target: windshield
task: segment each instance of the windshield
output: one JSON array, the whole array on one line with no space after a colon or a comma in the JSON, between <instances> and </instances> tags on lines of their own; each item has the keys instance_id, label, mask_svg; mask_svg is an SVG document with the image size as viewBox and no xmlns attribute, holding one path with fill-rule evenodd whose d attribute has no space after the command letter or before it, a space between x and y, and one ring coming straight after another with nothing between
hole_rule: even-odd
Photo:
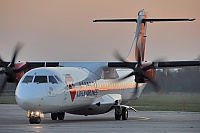
<instances>
[{"instance_id":1,"label":"windshield","mask_svg":"<svg viewBox=\"0 0 200 133\"><path fill-rule=\"evenodd\" d=\"M47 76L35 76L34 83L47 83Z\"/></svg>"},{"instance_id":2,"label":"windshield","mask_svg":"<svg viewBox=\"0 0 200 133\"><path fill-rule=\"evenodd\" d=\"M53 75L45 76L46 75L34 76L28 75L23 79L22 83L33 83L31 82L38 83L50 83L55 84L62 83L62 81L57 75Z\"/></svg>"}]
</instances>

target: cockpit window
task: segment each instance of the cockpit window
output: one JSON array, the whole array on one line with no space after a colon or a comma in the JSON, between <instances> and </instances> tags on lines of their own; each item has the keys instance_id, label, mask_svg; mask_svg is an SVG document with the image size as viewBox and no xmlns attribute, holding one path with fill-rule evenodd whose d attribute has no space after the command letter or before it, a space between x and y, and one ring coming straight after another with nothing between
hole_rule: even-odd
<instances>
[{"instance_id":1,"label":"cockpit window","mask_svg":"<svg viewBox=\"0 0 200 133\"><path fill-rule=\"evenodd\" d=\"M55 76L49 76L49 83L56 84L58 84L57 80L53 77Z\"/></svg>"},{"instance_id":2,"label":"cockpit window","mask_svg":"<svg viewBox=\"0 0 200 133\"><path fill-rule=\"evenodd\" d=\"M31 83L33 79L33 76L26 76L22 82L23 83Z\"/></svg>"},{"instance_id":3,"label":"cockpit window","mask_svg":"<svg viewBox=\"0 0 200 133\"><path fill-rule=\"evenodd\" d=\"M35 76L34 82L37 83L47 83L47 76Z\"/></svg>"},{"instance_id":4,"label":"cockpit window","mask_svg":"<svg viewBox=\"0 0 200 133\"><path fill-rule=\"evenodd\" d=\"M55 77L58 81L62 83L62 81L56 74Z\"/></svg>"}]
</instances>

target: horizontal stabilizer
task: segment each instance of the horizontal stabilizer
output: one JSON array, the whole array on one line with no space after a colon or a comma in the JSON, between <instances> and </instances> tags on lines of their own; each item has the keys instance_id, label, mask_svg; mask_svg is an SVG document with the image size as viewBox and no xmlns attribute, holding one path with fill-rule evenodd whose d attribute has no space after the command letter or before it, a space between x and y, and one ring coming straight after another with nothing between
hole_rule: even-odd
<instances>
[{"instance_id":1,"label":"horizontal stabilizer","mask_svg":"<svg viewBox=\"0 0 200 133\"><path fill-rule=\"evenodd\" d=\"M148 18L141 20L144 22L156 22L169 21L193 21L196 19L192 18Z\"/></svg>"},{"instance_id":2,"label":"horizontal stabilizer","mask_svg":"<svg viewBox=\"0 0 200 133\"><path fill-rule=\"evenodd\" d=\"M158 22L169 21L193 21L196 19L194 18L145 18L141 20L143 21L141 22L152 22L150 23L154 22ZM126 19L107 19L93 20L93 22L137 22L137 19L133 18L133 19L124 18Z\"/></svg>"},{"instance_id":3,"label":"horizontal stabilizer","mask_svg":"<svg viewBox=\"0 0 200 133\"><path fill-rule=\"evenodd\" d=\"M105 19L97 20L93 20L93 22L137 22L137 19L133 19L135 18L131 19Z\"/></svg>"}]
</instances>

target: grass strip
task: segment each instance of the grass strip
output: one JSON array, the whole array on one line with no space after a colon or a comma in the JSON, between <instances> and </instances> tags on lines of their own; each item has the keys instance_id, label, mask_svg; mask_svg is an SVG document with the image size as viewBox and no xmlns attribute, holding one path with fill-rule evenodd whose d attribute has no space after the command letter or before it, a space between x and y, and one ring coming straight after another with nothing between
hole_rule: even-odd
<instances>
[{"instance_id":1,"label":"grass strip","mask_svg":"<svg viewBox=\"0 0 200 133\"><path fill-rule=\"evenodd\" d=\"M130 106L134 106L137 110L141 110L148 111L146 110L153 111L178 111L195 112L200 112L200 94L179 94L181 95L176 94L174 95L141 95L138 100L132 100L129 104Z\"/></svg>"}]
</instances>

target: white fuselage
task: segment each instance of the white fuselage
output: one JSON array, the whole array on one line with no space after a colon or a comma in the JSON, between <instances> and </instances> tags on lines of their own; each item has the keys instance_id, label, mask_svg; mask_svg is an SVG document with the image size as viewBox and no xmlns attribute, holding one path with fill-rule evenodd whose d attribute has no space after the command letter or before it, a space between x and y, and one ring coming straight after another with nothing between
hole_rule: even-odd
<instances>
[{"instance_id":1,"label":"white fuselage","mask_svg":"<svg viewBox=\"0 0 200 133\"><path fill-rule=\"evenodd\" d=\"M16 99L18 105L25 110L34 111L39 111L43 113L66 112L74 114L87 115L101 114L110 111L117 101L121 103L118 104L125 104L132 99L136 99L141 93L145 86L145 84L139 84L139 91L135 95L135 86L134 77L131 77L125 80L121 81L117 81L117 79L101 79L103 78L95 79L94 76L95 73L91 73L88 69L81 67L45 67L33 69L26 73L21 79L17 87L15 95ZM118 78L122 77L130 73L133 70L127 69L117 69Z\"/></svg>"}]
</instances>

